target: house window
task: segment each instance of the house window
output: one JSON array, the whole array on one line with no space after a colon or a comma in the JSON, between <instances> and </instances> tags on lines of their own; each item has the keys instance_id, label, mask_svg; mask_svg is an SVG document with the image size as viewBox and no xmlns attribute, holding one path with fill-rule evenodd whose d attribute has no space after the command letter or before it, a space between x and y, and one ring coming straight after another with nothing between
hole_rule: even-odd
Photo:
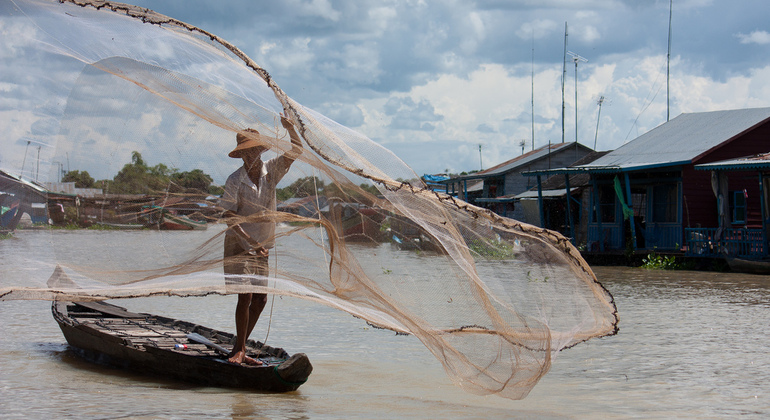
<instances>
[{"instance_id":1,"label":"house window","mask_svg":"<svg viewBox=\"0 0 770 420\"><path fill-rule=\"evenodd\" d=\"M746 198L745 191L732 191L731 195L732 201L731 205L732 211L732 223L739 224L746 223Z\"/></svg>"},{"instance_id":2,"label":"house window","mask_svg":"<svg viewBox=\"0 0 770 420\"><path fill-rule=\"evenodd\" d=\"M632 207L634 211L634 216L638 221L643 223L647 218L647 196L646 192L632 192Z\"/></svg>"},{"instance_id":3,"label":"house window","mask_svg":"<svg viewBox=\"0 0 770 420\"><path fill-rule=\"evenodd\" d=\"M678 189L677 185L667 184L653 186L652 208L653 207L652 221L659 223L677 223L677 193Z\"/></svg>"},{"instance_id":4,"label":"house window","mask_svg":"<svg viewBox=\"0 0 770 420\"><path fill-rule=\"evenodd\" d=\"M599 186L598 191L599 211L601 215L601 223L615 223L616 205L616 195L613 186ZM593 212L593 221L598 222L596 215L596 212Z\"/></svg>"}]
</instances>

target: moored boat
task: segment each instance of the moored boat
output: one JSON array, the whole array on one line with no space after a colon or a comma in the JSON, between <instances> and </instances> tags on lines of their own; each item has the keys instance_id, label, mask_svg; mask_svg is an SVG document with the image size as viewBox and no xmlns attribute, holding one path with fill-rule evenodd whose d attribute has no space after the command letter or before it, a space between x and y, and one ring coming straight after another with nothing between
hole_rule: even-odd
<instances>
[{"instance_id":1,"label":"moored boat","mask_svg":"<svg viewBox=\"0 0 770 420\"><path fill-rule=\"evenodd\" d=\"M770 274L770 260L766 259L748 259L733 257L725 257L726 260L731 270L736 272L752 274L758 274L765 275Z\"/></svg>"},{"instance_id":2,"label":"moored boat","mask_svg":"<svg viewBox=\"0 0 770 420\"><path fill-rule=\"evenodd\" d=\"M142 224L120 223L97 222L96 225L104 227L104 228L120 230L140 230L145 228L146 226Z\"/></svg>"},{"instance_id":3,"label":"moored boat","mask_svg":"<svg viewBox=\"0 0 770 420\"><path fill-rule=\"evenodd\" d=\"M159 224L160 229L167 230L207 230L207 223L196 221L185 216L173 215L165 211Z\"/></svg>"},{"instance_id":4,"label":"moored boat","mask_svg":"<svg viewBox=\"0 0 770 420\"><path fill-rule=\"evenodd\" d=\"M133 313L121 307L101 302L53 302L52 309L53 315L67 341L76 353L89 361L135 371L140 373L211 386L238 388L267 392L285 392L297 390L308 378L313 368L306 354L298 353L291 356L283 349L269 346L249 339L247 343L247 355L261 361L262 365L233 364L227 361L225 346L230 346L234 341L234 335L188 322L144 313Z\"/></svg>"}]
</instances>

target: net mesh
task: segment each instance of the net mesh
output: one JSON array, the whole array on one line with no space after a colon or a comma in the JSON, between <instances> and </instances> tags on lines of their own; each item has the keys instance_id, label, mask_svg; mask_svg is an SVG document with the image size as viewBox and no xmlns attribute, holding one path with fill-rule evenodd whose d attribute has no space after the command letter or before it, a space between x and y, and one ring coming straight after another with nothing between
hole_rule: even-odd
<instances>
[{"instance_id":1,"label":"net mesh","mask_svg":"<svg viewBox=\"0 0 770 420\"><path fill-rule=\"evenodd\" d=\"M571 243L559 234L502 217L426 187L419 177L392 153L371 140L290 99L269 74L235 47L210 33L149 10L113 2L77 1L54 2L13 0L0 7L0 26L8 40L0 53L15 71L0 76L16 102L1 109L6 144L17 149L32 141L46 145L47 160L83 170L107 169L134 187L134 195L111 190L117 183L101 183L107 195L76 198L62 195L49 197L49 207L61 202L65 218L116 227L151 226L149 231L111 230L101 233L50 231L50 250L29 257L27 272L2 275L0 299L90 300L158 295L194 296L258 291L307 299L344 310L377 326L417 336L440 361L453 381L470 392L522 399L549 369L555 352L591 338L615 334L619 317L611 295L603 288ZM221 184L241 163L226 156L235 146L236 133L255 128L268 151L265 159L291 151L290 133L281 123L282 112L301 138L302 152L284 179L293 198L277 209L240 217L242 223L269 222L277 225L268 286L225 285L222 274L224 237L228 228L217 199L179 184L173 172L200 170ZM53 164L49 178L55 180L59 167Z\"/></svg>"}]
</instances>

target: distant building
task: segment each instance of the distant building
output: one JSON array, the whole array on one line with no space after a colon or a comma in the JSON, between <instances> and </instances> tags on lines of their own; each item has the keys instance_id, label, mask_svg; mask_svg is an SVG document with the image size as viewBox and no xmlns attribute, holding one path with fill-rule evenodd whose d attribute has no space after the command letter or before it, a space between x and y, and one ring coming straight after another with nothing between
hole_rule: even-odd
<instances>
[{"instance_id":1,"label":"distant building","mask_svg":"<svg viewBox=\"0 0 770 420\"><path fill-rule=\"evenodd\" d=\"M770 152L741 158L724 160L695 166L696 170L710 171L712 181L712 189L717 199L717 224L694 228L685 229L688 248L687 253L692 256L720 257L725 256L733 258L764 259L769 255L768 247L770 220ZM745 182L753 179L755 183L746 187ZM768 270L765 266L763 273L767 274Z\"/></svg>"},{"instance_id":2,"label":"distant building","mask_svg":"<svg viewBox=\"0 0 770 420\"><path fill-rule=\"evenodd\" d=\"M426 174L422 176L422 179L425 183L427 187L434 191L439 191L443 192L445 190L445 186L442 182L447 180L451 177L445 174Z\"/></svg>"},{"instance_id":3,"label":"distant building","mask_svg":"<svg viewBox=\"0 0 770 420\"><path fill-rule=\"evenodd\" d=\"M523 210L514 204L515 196L536 186L535 179L521 175L525 171L544 170L568 166L592 152L592 149L575 142L566 142L546 145L517 157L482 171L441 181L445 186L445 192L477 206L488 208L503 216L523 220L525 216Z\"/></svg>"},{"instance_id":4,"label":"distant building","mask_svg":"<svg viewBox=\"0 0 770 420\"><path fill-rule=\"evenodd\" d=\"M585 172L578 172L565 175L553 175L541 181L540 190L536 187L515 196L516 205L520 207L524 214L520 221L560 232L567 237L576 238L576 243L585 243L587 239L588 221L589 212L583 210L590 208L591 191L590 176ZM609 153L608 151L590 153L574 163L570 167L586 165Z\"/></svg>"},{"instance_id":5,"label":"distant building","mask_svg":"<svg viewBox=\"0 0 770 420\"><path fill-rule=\"evenodd\" d=\"M47 191L40 184L0 171L0 230L14 230L20 222L23 215L26 214L30 217L31 222L44 224L48 223L47 200Z\"/></svg>"},{"instance_id":6,"label":"distant building","mask_svg":"<svg viewBox=\"0 0 770 420\"><path fill-rule=\"evenodd\" d=\"M328 201L326 196L310 196L298 198L296 197L285 200L277 205L277 211L290 213L305 217L317 218L322 209L326 206Z\"/></svg>"},{"instance_id":7,"label":"distant building","mask_svg":"<svg viewBox=\"0 0 770 420\"><path fill-rule=\"evenodd\" d=\"M91 198L103 195L103 189L99 188L79 188L75 187L75 182L46 182L41 184L51 192L56 192L80 197Z\"/></svg>"}]
</instances>

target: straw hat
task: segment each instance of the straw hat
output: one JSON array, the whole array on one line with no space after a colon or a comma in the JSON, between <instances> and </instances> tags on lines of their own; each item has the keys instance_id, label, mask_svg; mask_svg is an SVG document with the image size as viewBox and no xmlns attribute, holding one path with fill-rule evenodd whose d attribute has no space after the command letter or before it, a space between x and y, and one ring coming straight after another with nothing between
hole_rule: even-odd
<instances>
[{"instance_id":1,"label":"straw hat","mask_svg":"<svg viewBox=\"0 0 770 420\"><path fill-rule=\"evenodd\" d=\"M237 145L235 149L230 152L228 156L234 158L240 158L242 151L248 149L258 147L264 149L266 147L255 139L260 137L259 131L250 128L240 132L236 135ZM248 136L243 133L249 133Z\"/></svg>"}]
</instances>

